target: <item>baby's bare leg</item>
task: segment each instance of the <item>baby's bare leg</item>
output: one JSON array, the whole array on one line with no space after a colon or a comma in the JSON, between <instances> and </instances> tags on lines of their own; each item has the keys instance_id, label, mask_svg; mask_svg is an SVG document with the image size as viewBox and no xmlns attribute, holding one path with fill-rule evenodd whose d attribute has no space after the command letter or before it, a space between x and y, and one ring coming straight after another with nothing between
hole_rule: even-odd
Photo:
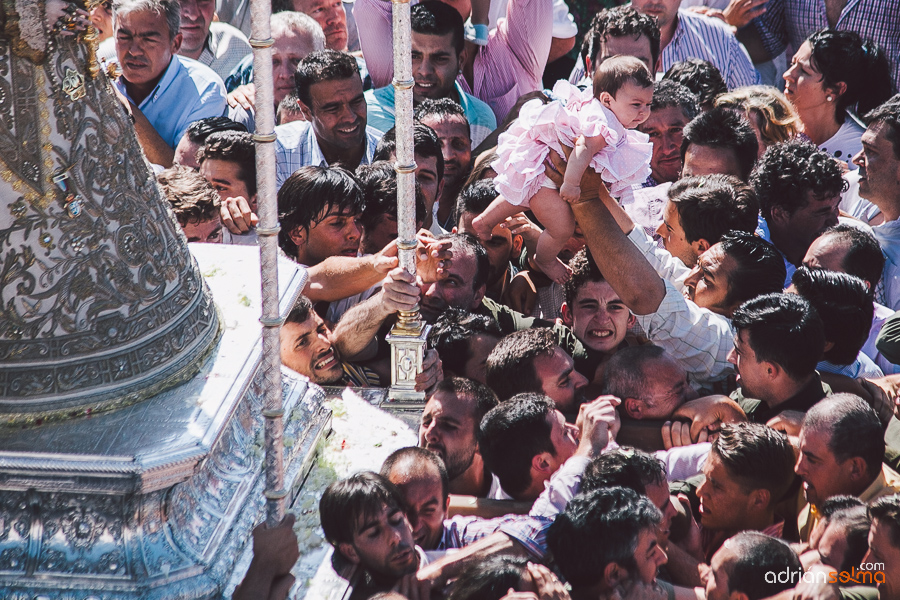
<instances>
[{"instance_id":1,"label":"baby's bare leg","mask_svg":"<svg viewBox=\"0 0 900 600\"><path fill-rule=\"evenodd\" d=\"M476 236L482 241L486 241L490 239L493 228L507 218L516 215L522 211L522 207L511 204L500 195L487 207L483 213L473 219L472 223L472 227Z\"/></svg>"},{"instance_id":2,"label":"baby's bare leg","mask_svg":"<svg viewBox=\"0 0 900 600\"><path fill-rule=\"evenodd\" d=\"M571 277L571 271L568 266L563 263L557 257L573 233L575 225L574 216L568 204L562 200L557 191L547 188L541 188L531 200L531 209L545 228L538 240L535 258L535 263L549 278L558 283L563 283Z\"/></svg>"}]
</instances>

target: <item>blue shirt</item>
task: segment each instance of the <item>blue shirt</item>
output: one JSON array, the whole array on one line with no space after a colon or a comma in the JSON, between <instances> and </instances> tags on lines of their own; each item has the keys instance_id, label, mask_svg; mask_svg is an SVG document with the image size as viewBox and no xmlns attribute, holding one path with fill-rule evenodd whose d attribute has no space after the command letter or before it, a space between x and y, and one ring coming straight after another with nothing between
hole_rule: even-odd
<instances>
[{"instance_id":1,"label":"blue shirt","mask_svg":"<svg viewBox=\"0 0 900 600\"><path fill-rule=\"evenodd\" d=\"M328 166L310 122L306 121L296 121L275 127L276 138L275 147L276 171L276 189L280 189L286 179L292 175L297 169L307 166ZM371 128L366 127L366 150L362 157L360 164L370 164L381 135ZM355 170L357 165L343 165L350 170Z\"/></svg>"},{"instance_id":2,"label":"blue shirt","mask_svg":"<svg viewBox=\"0 0 900 600\"><path fill-rule=\"evenodd\" d=\"M213 70L197 61L175 54L157 85L138 107L164 141L174 149L190 124L196 120L223 115L227 108L226 94L222 80ZM127 98L124 76L120 76L114 84Z\"/></svg>"},{"instance_id":3,"label":"blue shirt","mask_svg":"<svg viewBox=\"0 0 900 600\"><path fill-rule=\"evenodd\" d=\"M474 149L497 127L495 114L486 103L463 91L458 82L454 82L454 88L460 99L460 103L470 126L471 145ZM395 94L394 86L391 85L374 90L370 90L365 93L368 114L367 119L368 125L382 134L394 126L395 120L394 102Z\"/></svg>"}]
</instances>

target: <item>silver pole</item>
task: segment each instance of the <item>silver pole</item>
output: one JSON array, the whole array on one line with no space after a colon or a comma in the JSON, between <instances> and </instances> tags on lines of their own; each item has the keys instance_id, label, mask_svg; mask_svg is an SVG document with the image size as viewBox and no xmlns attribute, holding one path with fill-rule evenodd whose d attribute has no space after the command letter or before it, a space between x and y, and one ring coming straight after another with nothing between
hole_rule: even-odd
<instances>
[{"instance_id":1,"label":"silver pole","mask_svg":"<svg viewBox=\"0 0 900 600\"><path fill-rule=\"evenodd\" d=\"M266 523L270 527L277 525L284 517L284 499L286 495L283 478L283 417L280 346L280 329L282 322L280 318L277 267L277 235L280 229L277 216L275 165L274 97L271 47L273 43L270 27L271 7L270 0L251 0L251 44L254 56L253 66L256 91L255 114L255 129L258 207L260 220L257 231L259 241L262 296L262 366L264 378L265 458L266 488L264 492L267 502Z\"/></svg>"},{"instance_id":2,"label":"silver pole","mask_svg":"<svg viewBox=\"0 0 900 600\"><path fill-rule=\"evenodd\" d=\"M395 104L396 150L396 161L394 165L398 181L398 244L400 265L412 275L416 275L415 182L415 168L413 133L413 84L411 54L410 0L392 0L392 14ZM394 402L422 403L425 394L415 391L415 376L421 372L428 327L423 324L419 317L418 305L411 311L401 311L397 324L393 327L388 339L392 347L392 385L389 395Z\"/></svg>"}]
</instances>

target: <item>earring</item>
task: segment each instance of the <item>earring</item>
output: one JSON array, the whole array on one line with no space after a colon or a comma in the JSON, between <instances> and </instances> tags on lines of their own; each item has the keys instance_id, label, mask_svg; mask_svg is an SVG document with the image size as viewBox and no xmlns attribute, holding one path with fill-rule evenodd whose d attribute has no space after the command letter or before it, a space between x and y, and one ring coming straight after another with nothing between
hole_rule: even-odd
<instances>
[{"instance_id":1,"label":"earring","mask_svg":"<svg viewBox=\"0 0 900 600\"><path fill-rule=\"evenodd\" d=\"M830 96L827 96L826 99L828 102L832 102L833 100L834 99Z\"/></svg>"}]
</instances>

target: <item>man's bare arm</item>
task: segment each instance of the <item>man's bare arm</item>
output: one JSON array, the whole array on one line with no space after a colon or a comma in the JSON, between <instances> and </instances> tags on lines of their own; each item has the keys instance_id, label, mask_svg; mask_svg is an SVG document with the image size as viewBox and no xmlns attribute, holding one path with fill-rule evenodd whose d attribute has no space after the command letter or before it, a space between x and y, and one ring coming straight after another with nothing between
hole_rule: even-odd
<instances>
[{"instance_id":1,"label":"man's bare arm","mask_svg":"<svg viewBox=\"0 0 900 600\"><path fill-rule=\"evenodd\" d=\"M303 293L313 302L327 301L334 302L361 293L380 282L389 270L397 266L398 260L396 256L389 256L378 254L360 257L332 256L318 264L308 268L308 281Z\"/></svg>"},{"instance_id":2,"label":"man's bare arm","mask_svg":"<svg viewBox=\"0 0 900 600\"><path fill-rule=\"evenodd\" d=\"M129 103L134 122L135 132L139 143L145 155L149 162L168 168L173 165L174 157L174 149L165 142L149 121L143 114L133 103Z\"/></svg>"}]
</instances>

